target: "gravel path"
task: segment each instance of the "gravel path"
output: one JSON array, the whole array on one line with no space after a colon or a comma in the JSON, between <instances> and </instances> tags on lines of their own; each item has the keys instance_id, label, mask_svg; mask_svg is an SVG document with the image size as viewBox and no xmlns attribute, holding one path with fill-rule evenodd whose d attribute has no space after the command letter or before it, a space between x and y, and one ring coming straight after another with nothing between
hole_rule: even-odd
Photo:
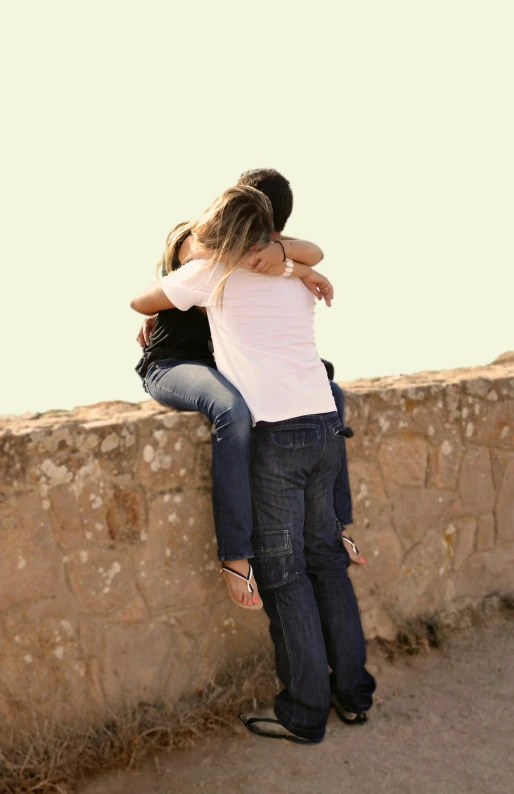
<instances>
[{"instance_id":1,"label":"gravel path","mask_svg":"<svg viewBox=\"0 0 514 794\"><path fill-rule=\"evenodd\" d=\"M229 739L206 738L203 744L190 751L176 752L158 759L159 773L153 763L137 774L117 773L101 777L82 790L81 794L236 794L339 794L343 792L402 794L513 794L514 785L514 622L496 617L491 623L453 636L441 650L390 665L382 661L378 670L378 702L367 726L352 728L344 725L332 714L326 739L321 745L308 747L253 736L242 729Z\"/></svg>"}]
</instances>

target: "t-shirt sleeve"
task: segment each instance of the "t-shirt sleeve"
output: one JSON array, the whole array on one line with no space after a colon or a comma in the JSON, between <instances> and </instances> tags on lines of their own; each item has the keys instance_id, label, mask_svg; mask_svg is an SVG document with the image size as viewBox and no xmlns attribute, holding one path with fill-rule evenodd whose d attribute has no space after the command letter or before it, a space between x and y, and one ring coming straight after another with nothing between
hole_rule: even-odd
<instances>
[{"instance_id":1,"label":"t-shirt sleeve","mask_svg":"<svg viewBox=\"0 0 514 794\"><path fill-rule=\"evenodd\" d=\"M205 260L194 260L184 265L177 270L165 276L160 283L164 292L174 306L181 311L186 311L195 305L205 307L211 305L212 298L217 282L215 269L210 268Z\"/></svg>"}]
</instances>

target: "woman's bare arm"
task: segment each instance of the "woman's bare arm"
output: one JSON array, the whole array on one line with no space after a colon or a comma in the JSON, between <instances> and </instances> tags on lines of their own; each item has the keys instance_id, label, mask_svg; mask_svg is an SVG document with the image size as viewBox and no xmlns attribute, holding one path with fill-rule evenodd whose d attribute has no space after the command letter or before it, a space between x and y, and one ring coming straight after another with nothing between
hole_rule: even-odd
<instances>
[{"instance_id":1,"label":"woman's bare arm","mask_svg":"<svg viewBox=\"0 0 514 794\"><path fill-rule=\"evenodd\" d=\"M154 315L160 311L175 308L164 292L159 281L157 283L133 299L130 304L131 308L140 313L149 316Z\"/></svg>"},{"instance_id":2,"label":"woman's bare arm","mask_svg":"<svg viewBox=\"0 0 514 794\"><path fill-rule=\"evenodd\" d=\"M280 247L280 242L285 249L286 257L297 261L310 267L315 266L324 259L324 254L321 248L314 243L308 241L291 238L284 238L272 244Z\"/></svg>"},{"instance_id":3,"label":"woman's bare arm","mask_svg":"<svg viewBox=\"0 0 514 794\"><path fill-rule=\"evenodd\" d=\"M301 264L310 267L317 265L323 258L323 251L316 245L307 241L282 239L273 242L259 250L250 252L244 257L240 266L258 273L274 276L281 276L284 271L284 256ZM293 276L298 275L293 272Z\"/></svg>"}]
</instances>

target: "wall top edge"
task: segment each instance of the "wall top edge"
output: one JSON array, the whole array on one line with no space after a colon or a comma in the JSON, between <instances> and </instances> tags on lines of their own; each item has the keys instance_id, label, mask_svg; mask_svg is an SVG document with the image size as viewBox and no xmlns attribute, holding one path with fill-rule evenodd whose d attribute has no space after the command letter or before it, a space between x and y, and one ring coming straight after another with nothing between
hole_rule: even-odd
<instances>
[{"instance_id":1,"label":"wall top edge","mask_svg":"<svg viewBox=\"0 0 514 794\"><path fill-rule=\"evenodd\" d=\"M445 370L423 371L415 373L357 379L353 381L344 382L340 383L346 391L357 394L365 392L373 392L387 390L402 390L414 387L419 388L437 386L441 388L451 385L455 385L470 381L482 380L491 382L508 381L514 377L514 352L499 357L496 361L486 366L459 368Z\"/></svg>"},{"instance_id":2,"label":"wall top edge","mask_svg":"<svg viewBox=\"0 0 514 794\"><path fill-rule=\"evenodd\" d=\"M400 375L366 378L341 383L346 392L357 396L385 392L406 392L405 396L409 397L408 390L415 390L414 399L420 399L425 389L430 393L453 386L466 386L466 382L482 381L485 388L488 384L508 387L509 394L514 395L514 352L503 354L490 365L437 371L429 371ZM80 425L87 429L108 425L124 424L154 418L160 415L169 414L169 410L149 399L138 403L132 403L121 401L111 401L77 407L71 410L52 410L42 413L33 413L0 415L0 433L13 433L20 434L62 425ZM190 412L180 412L187 416Z\"/></svg>"}]
</instances>

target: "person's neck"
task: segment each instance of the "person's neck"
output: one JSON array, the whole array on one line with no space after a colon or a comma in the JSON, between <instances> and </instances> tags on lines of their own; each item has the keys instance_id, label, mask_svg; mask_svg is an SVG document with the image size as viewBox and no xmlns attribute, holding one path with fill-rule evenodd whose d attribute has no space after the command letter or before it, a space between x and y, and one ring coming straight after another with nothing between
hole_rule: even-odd
<instances>
[{"instance_id":1,"label":"person's neck","mask_svg":"<svg viewBox=\"0 0 514 794\"><path fill-rule=\"evenodd\" d=\"M271 241L273 242L278 241L280 240L282 236L280 232L274 230L271 234L270 237Z\"/></svg>"}]
</instances>

